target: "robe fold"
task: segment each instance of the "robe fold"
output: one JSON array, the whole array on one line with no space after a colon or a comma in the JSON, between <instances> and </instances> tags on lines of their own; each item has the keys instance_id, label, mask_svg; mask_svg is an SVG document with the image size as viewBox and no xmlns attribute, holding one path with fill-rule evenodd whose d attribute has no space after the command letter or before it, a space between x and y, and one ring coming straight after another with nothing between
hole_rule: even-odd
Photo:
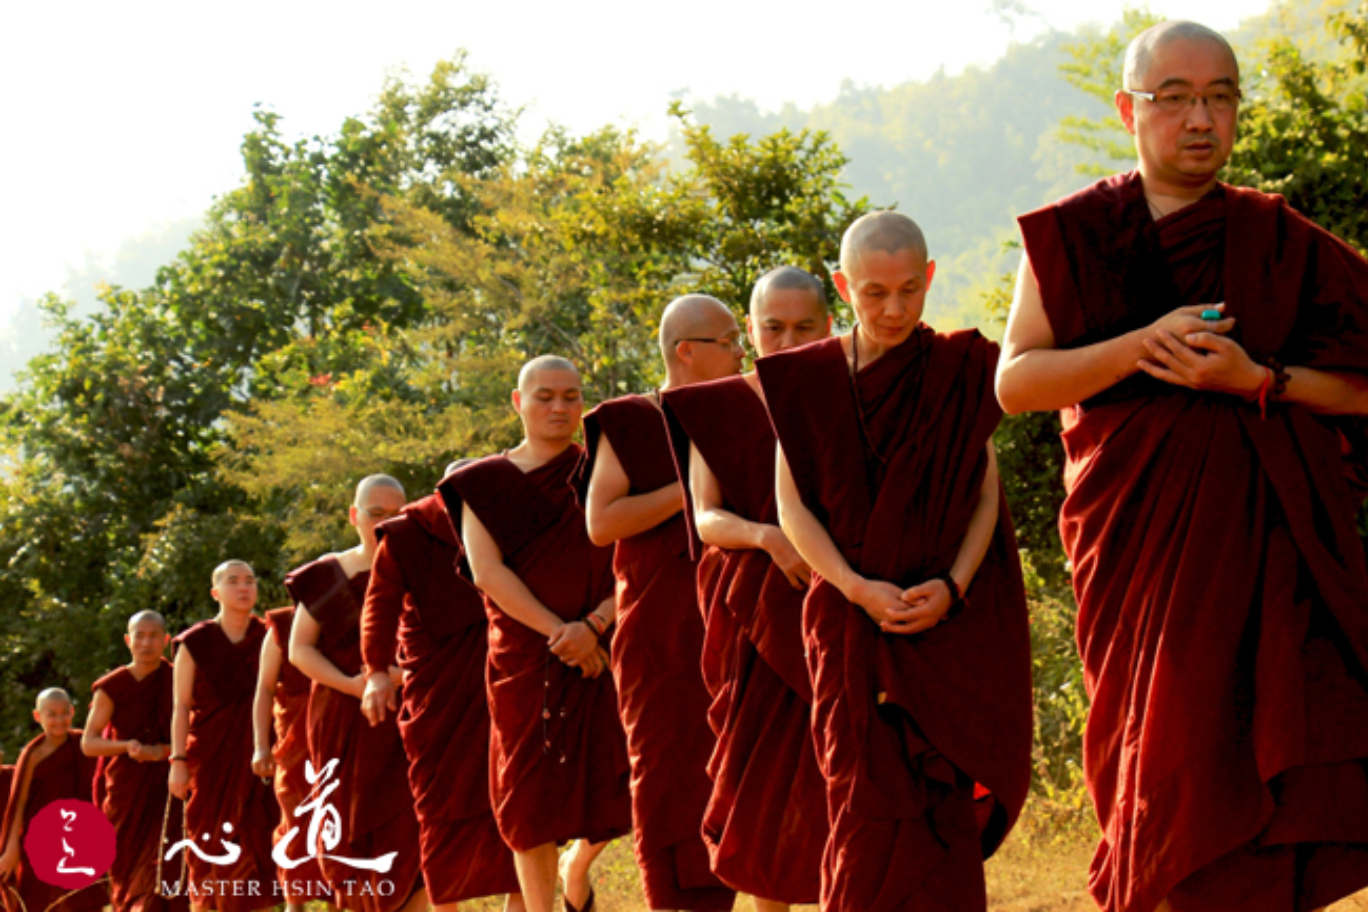
<instances>
[{"instance_id":1,"label":"robe fold","mask_svg":"<svg viewBox=\"0 0 1368 912\"><path fill-rule=\"evenodd\" d=\"M275 865L271 857L271 834L280 814L272 788L252 773L253 738L252 715L262 641L269 631L264 621L253 615L243 639L233 644L215 619L199 622L175 638L176 647L187 649L196 664L186 753L191 792L184 805L185 836L199 840L206 854L220 855L225 838L240 848L239 858L230 864L214 864L185 849L162 866L162 881L171 882L187 867L182 895L222 912L248 912L274 906ZM189 889L214 880L245 884L242 896L194 893ZM172 843L180 841L180 833L167 832ZM254 888L258 895L247 895Z\"/></svg>"},{"instance_id":2,"label":"robe fold","mask_svg":"<svg viewBox=\"0 0 1368 912\"><path fill-rule=\"evenodd\" d=\"M506 614L486 594L484 601L489 626L486 689L491 720L489 745L490 797L499 831L510 848L521 853L549 843L563 844L580 837L599 844L625 834L632 829L625 739L617 711L617 694L610 674L588 679L552 654L543 635ZM439 491L455 531L467 504L498 546L506 563L545 608L566 621L580 619L613 594L612 549L594 547L568 481L582 450L575 444L551 461L525 474L503 455L490 456L465 466L442 481Z\"/></svg>"},{"instance_id":3,"label":"robe fold","mask_svg":"<svg viewBox=\"0 0 1368 912\"><path fill-rule=\"evenodd\" d=\"M330 799L341 818L340 844L331 850L319 843L321 870L333 889L333 901L338 907L373 912L395 912L422 886L418 822L407 780L408 763L394 713L377 726L371 726L362 714L360 699L314 681L311 686L307 717L309 753L314 769L321 772L330 761L338 761L331 782L338 784ZM345 675L354 676L362 671L360 618L370 574L369 570L348 578L336 557L326 556L288 573L284 583L298 610L307 610L319 627L316 649ZM366 870L346 860L377 860L393 854L389 871ZM296 817L300 830L292 856L302 852L308 821Z\"/></svg>"},{"instance_id":4,"label":"robe fold","mask_svg":"<svg viewBox=\"0 0 1368 912\"><path fill-rule=\"evenodd\" d=\"M305 760L309 758L307 713L312 681L289 661L289 642L296 608L292 605L267 611L266 618L274 642L280 653L280 664L273 699L273 725L275 737L271 752L275 763L274 790L280 809L280 819L273 832L272 841L277 844L297 826L307 828L308 815L297 819L293 812L306 802L312 789L306 778ZM292 902L308 899L327 899L330 895L317 858L311 858L297 867L278 866L277 875L285 897Z\"/></svg>"},{"instance_id":5,"label":"robe fold","mask_svg":"<svg viewBox=\"0 0 1368 912\"><path fill-rule=\"evenodd\" d=\"M822 863L823 910L903 910L961 912L986 909L983 860L994 851L1017 818L1029 787L1032 726L1029 637L1023 583L1005 500L999 495L999 519L990 547L967 592L964 613L914 636L884 634L868 615L817 574L805 602L802 623L814 696L813 724L818 760L826 780L831 831ZM992 388L997 348L973 331L939 335L924 325L852 379L839 337L760 359L757 365L772 421L802 499L856 573L906 588L951 570L978 502L987 462L985 447L1001 416Z\"/></svg>"},{"instance_id":6,"label":"robe fold","mask_svg":"<svg viewBox=\"0 0 1368 912\"><path fill-rule=\"evenodd\" d=\"M488 748L490 731L488 703L484 692L489 627L480 593L458 569L462 551L440 500L434 493L404 508L400 515L377 526L378 545L362 615L362 654L370 672L387 671L395 655L405 674L398 725L409 761L408 779L420 827L422 868L432 904L519 892L512 854L500 835L490 805Z\"/></svg>"},{"instance_id":7,"label":"robe fold","mask_svg":"<svg viewBox=\"0 0 1368 912\"><path fill-rule=\"evenodd\" d=\"M1233 396L1187 390L1139 374L1063 413L1067 495L1060 521L1079 605L1077 636L1092 705L1085 736L1085 771L1103 834L1089 877L1092 896L1109 912L1148 912L1167 896L1176 912L1238 908L1245 912L1312 909L1368 886L1368 579L1355 526L1356 497L1345 476L1355 473L1342 454L1354 421L1317 417L1301 406L1274 402L1263 420L1258 407ZM1234 339L1255 358L1332 371L1368 373L1368 262L1271 195L1222 185L1197 203L1154 222L1137 173L1112 177L1019 220L1058 348L1080 347L1143 326L1180 306L1225 301Z\"/></svg>"},{"instance_id":8,"label":"robe fold","mask_svg":"<svg viewBox=\"0 0 1368 912\"><path fill-rule=\"evenodd\" d=\"M0 828L0 852L7 843L11 829L21 826L20 863L11 879L0 883L0 907L11 912L98 912L109 900L108 883L102 879L77 892L51 885L39 879L29 867L22 840L34 818L51 802L61 799L77 799L88 802L93 797L97 764L95 758L84 757L80 748L82 729L71 728L64 743L34 767L22 821L15 819L24 770L33 762L33 754L44 741L46 735L40 735L26 745L15 764L5 817Z\"/></svg>"},{"instance_id":9,"label":"robe fold","mask_svg":"<svg viewBox=\"0 0 1368 912\"><path fill-rule=\"evenodd\" d=\"M140 762L122 754L102 758L103 795L99 806L116 829L116 856L110 870L110 902L116 912L152 912L189 909L185 897L163 898L157 894L156 869L168 799L169 761ZM92 692L104 691L114 708L102 737L116 741L137 740L145 746L171 743L174 669L164 658L157 669L139 681L128 667L118 668L93 683ZM180 834L180 802L172 802L171 818L166 820L168 835Z\"/></svg>"},{"instance_id":10,"label":"robe fold","mask_svg":"<svg viewBox=\"0 0 1368 912\"><path fill-rule=\"evenodd\" d=\"M734 904L734 892L713 874L701 827L713 787L706 768L717 740L708 722L710 699L701 671L705 627L697 597L697 569L683 512L655 527L617 543L613 566L617 582L617 629L612 668L632 766L632 798L636 855L650 909L727 910ZM591 477L599 440L606 435L630 482L629 496L648 493L678 481L663 416L652 400L633 394L599 405L584 417L586 453L577 471L577 484L583 498Z\"/></svg>"},{"instance_id":11,"label":"robe fold","mask_svg":"<svg viewBox=\"0 0 1368 912\"><path fill-rule=\"evenodd\" d=\"M802 612L806 589L795 589L764 550L732 549L704 546L698 566L698 594L706 625L701 669L712 700L709 719L718 741L707 770L714 783L702 826L713 870L727 885L751 895L792 904L813 904L819 901L821 860L828 833L825 782L818 767L810 726L812 694L802 639ZM680 480L687 486L691 442L718 481L723 509L751 522L779 525L775 492L775 438L764 403L743 377L736 377L674 389L662 395Z\"/></svg>"}]
</instances>

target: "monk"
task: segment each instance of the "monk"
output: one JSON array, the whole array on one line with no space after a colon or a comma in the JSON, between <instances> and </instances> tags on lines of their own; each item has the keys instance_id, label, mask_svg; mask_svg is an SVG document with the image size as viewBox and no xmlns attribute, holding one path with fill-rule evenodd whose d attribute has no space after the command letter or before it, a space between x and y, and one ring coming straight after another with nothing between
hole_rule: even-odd
<instances>
[{"instance_id":1,"label":"monk","mask_svg":"<svg viewBox=\"0 0 1368 912\"><path fill-rule=\"evenodd\" d=\"M322 869L339 907L367 912L417 912L428 905L421 874L418 822L407 780L408 761L394 718L383 725L370 726L360 710L366 675L361 656L361 612L376 550L376 525L398 514L406 499L402 485L389 475L367 475L358 483L348 517L361 542L343 553L326 555L287 574L285 586L296 603L288 659L313 681L308 709L308 749L314 771L331 770L329 782L338 784L331 799L340 817L339 846L318 845ZM308 821L298 818L297 852L306 851L304 833Z\"/></svg>"},{"instance_id":2,"label":"monk","mask_svg":"<svg viewBox=\"0 0 1368 912\"><path fill-rule=\"evenodd\" d=\"M174 672L164 653L169 641L165 617L147 609L131 616L124 639L132 660L93 683L93 701L79 745L87 757L106 757L102 770L104 788L101 807L117 834L117 851L110 873L110 900L115 912L189 909L185 897L160 897L156 873L164 820L169 834L181 832L179 802L171 808L171 818L166 818Z\"/></svg>"},{"instance_id":3,"label":"monk","mask_svg":"<svg viewBox=\"0 0 1368 912\"><path fill-rule=\"evenodd\" d=\"M307 713L312 682L286 658L296 607L290 605L265 612L269 635L262 640L257 687L253 705L254 750L252 768L255 775L272 781L281 813L272 835L273 845L278 846L301 823L294 812L307 802L313 788L306 775L305 761L309 759ZM288 912L302 912L306 899L316 899L330 903L331 895L317 857L311 857L295 867L277 866L277 876Z\"/></svg>"},{"instance_id":4,"label":"monk","mask_svg":"<svg viewBox=\"0 0 1368 912\"><path fill-rule=\"evenodd\" d=\"M707 625L702 672L712 700L709 718L718 742L708 768L714 784L702 825L713 871L729 886L752 895L758 912L781 912L791 904L819 902L821 859L828 833L825 784L816 760L810 728L811 687L804 656L800 615L811 572L779 527L774 493L775 439L755 372L667 390L662 396L682 481L688 484L698 538L706 545L698 565L699 602ZM796 267L780 267L763 276L753 290L745 331L757 355L765 356L828 337L832 323L821 281Z\"/></svg>"},{"instance_id":5,"label":"monk","mask_svg":"<svg viewBox=\"0 0 1368 912\"><path fill-rule=\"evenodd\" d=\"M262 640L267 636L266 624L254 614L258 583L249 563L229 559L214 569L210 594L220 609L215 617L196 624L176 637L168 791L184 803L184 833L168 830L160 873L162 883L178 883L194 909L218 909L227 912L247 912L276 905L270 834L280 812L271 789L252 773L252 704ZM230 844L238 849L232 861L215 860L231 854ZM194 841L195 848L175 846L186 839Z\"/></svg>"},{"instance_id":6,"label":"monk","mask_svg":"<svg viewBox=\"0 0 1368 912\"><path fill-rule=\"evenodd\" d=\"M618 543L613 565L618 584L618 626L612 663L631 760L635 852L650 910L730 910L736 894L712 873L700 829L712 789L706 768L716 740L708 724L709 696L700 671L704 631L697 600L696 566L683 513L684 501L657 395L629 395L601 404L585 417L586 455L578 473L591 539L599 545ZM692 294L670 302L661 318L659 341L666 368L665 390L737 374L744 354L738 326L729 308L713 297Z\"/></svg>"},{"instance_id":7,"label":"monk","mask_svg":"<svg viewBox=\"0 0 1368 912\"><path fill-rule=\"evenodd\" d=\"M523 442L504 454L486 457L453 473L438 488L453 523L459 523L473 581L483 591L488 622L487 692L490 711L490 796L498 829L513 853L522 895L529 912L551 912L558 870L557 845L578 840L560 861L564 905L569 912L587 912L595 907L590 865L608 843L632 828L625 738L617 711L617 694L608 668L609 630L615 620L610 548L593 546L569 482L583 451L573 440L582 414L581 381L574 364L547 354L524 364L511 400L524 428Z\"/></svg>"},{"instance_id":8,"label":"monk","mask_svg":"<svg viewBox=\"0 0 1368 912\"><path fill-rule=\"evenodd\" d=\"M919 226L900 212L875 212L858 219L843 236L836 287L858 321L848 334L758 360L757 369L779 443L775 481L781 527L815 575L803 609L817 756L826 782L831 830L822 862L822 908L828 910L985 910L984 862L1011 829L1028 791L1032 726L1029 637L1021 572L990 438L1001 416L991 388L997 347L972 330L941 335L919 321L935 270Z\"/></svg>"},{"instance_id":9,"label":"monk","mask_svg":"<svg viewBox=\"0 0 1368 912\"><path fill-rule=\"evenodd\" d=\"M371 725L383 725L395 715L409 761L408 780L420 827L422 870L429 898L438 912L454 912L463 900L508 893L507 909L522 910L512 853L501 837L490 804L488 751L490 723L484 684L489 632L482 597L472 584L457 537L439 496L434 493L414 502L376 528L378 544L362 614L362 652L368 675L361 708ZM403 675L402 689L388 672L397 654ZM447 476L473 459L450 465Z\"/></svg>"},{"instance_id":10,"label":"monk","mask_svg":"<svg viewBox=\"0 0 1368 912\"><path fill-rule=\"evenodd\" d=\"M1130 44L1115 108L1136 143L1139 170L1109 178L1020 219L1025 248L996 385L1007 412L1060 409L1065 429L1067 495L1060 521L1079 606L1077 637L1092 705L1084 742L1085 773L1102 832L1088 887L1107 910L1306 910L1321 907L1368 885L1368 585L1337 417L1368 414L1368 262L1275 197L1221 183L1217 174L1232 150L1241 95L1239 66L1225 38L1199 24L1174 20L1148 29Z\"/></svg>"},{"instance_id":11,"label":"monk","mask_svg":"<svg viewBox=\"0 0 1368 912\"><path fill-rule=\"evenodd\" d=\"M74 706L68 693L60 687L44 689L37 697L33 717L44 731L24 748L16 765L5 818L0 826L0 894L6 912L18 912L22 909L58 912L93 912L102 908L108 900L108 890L103 879L76 893L41 881L28 866L22 849L24 837L33 819L52 802L59 799L77 799L89 802L92 796L96 762L80 750L82 730L70 727L74 717Z\"/></svg>"}]
</instances>

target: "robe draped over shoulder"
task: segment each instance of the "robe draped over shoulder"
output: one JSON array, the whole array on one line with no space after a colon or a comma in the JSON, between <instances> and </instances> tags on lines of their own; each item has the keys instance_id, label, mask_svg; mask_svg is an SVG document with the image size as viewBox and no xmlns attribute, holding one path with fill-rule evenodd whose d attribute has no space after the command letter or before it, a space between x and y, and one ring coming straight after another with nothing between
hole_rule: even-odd
<instances>
[{"instance_id":1,"label":"robe draped over shoulder","mask_svg":"<svg viewBox=\"0 0 1368 912\"><path fill-rule=\"evenodd\" d=\"M362 714L360 699L313 681L308 710L309 753L315 770L321 770L332 760L337 760L332 801L341 815L341 845L319 857L322 870L333 889L333 902L341 908L378 912L395 912L422 885L418 822L407 780L408 763L394 714L372 727ZM361 672L361 611L371 571L364 571L348 578L336 557L326 556L288 573L284 584L298 607L309 612L319 627L316 649L344 674L352 676ZM359 869L338 859L377 859L394 853L388 872ZM302 832L295 845L301 845L309 820L295 817ZM390 881L393 889L380 890L381 881ZM342 886L347 880L356 884L349 890Z\"/></svg>"},{"instance_id":2,"label":"robe draped over shoulder","mask_svg":"<svg viewBox=\"0 0 1368 912\"><path fill-rule=\"evenodd\" d=\"M273 832L272 841L276 845L296 827L308 823L294 818L294 811L307 801L312 788L306 777L305 762L309 757L307 714L312 681L289 661L289 643L296 607L291 605L267 611L266 617L271 636L280 654L280 664L273 699L273 717L274 739L272 755L275 762L274 789L281 812L280 819ZM277 867L278 878L285 897L325 899L330 897L318 858L312 858L295 868Z\"/></svg>"},{"instance_id":3,"label":"robe draped over shoulder","mask_svg":"<svg viewBox=\"0 0 1368 912\"><path fill-rule=\"evenodd\" d=\"M550 843L563 844L579 837L600 843L631 832L632 824L625 739L617 711L617 694L610 674L590 680L552 655L545 636L509 616L487 594L484 599L489 631L486 683L491 720L489 755L491 801L498 828L508 846L519 853ZM499 547L505 563L547 609L565 621L580 619L613 594L612 549L593 546L569 481L581 451L576 445L527 474L502 455L485 457L448 476L438 488L455 529L467 504Z\"/></svg>"},{"instance_id":4,"label":"robe draped over shoulder","mask_svg":"<svg viewBox=\"0 0 1368 912\"><path fill-rule=\"evenodd\" d=\"M63 744L34 766L22 820L18 820L18 799L25 769L35 762L34 755L46 737L40 734L26 745L15 764L13 780L10 784L5 818L0 826L0 852L6 844L13 828L20 827L22 839L33 819L51 802L61 799L77 799L88 802L93 797L97 764L95 758L85 757L80 748L82 729L71 728ZM102 879L68 897L69 890L49 884L39 879L29 867L21 840L20 864L10 881L0 884L0 907L9 912L48 910L52 912L99 912L109 900L108 884Z\"/></svg>"},{"instance_id":5,"label":"robe draped over shoulder","mask_svg":"<svg viewBox=\"0 0 1368 912\"><path fill-rule=\"evenodd\" d=\"M242 849L238 860L230 864L212 864L185 850L163 866L164 881L181 871L180 862L186 858L186 881L197 885L218 880L256 885L258 896L247 895L252 887L243 887L242 894L186 895L222 912L248 912L273 906L274 863L271 857L271 833L281 813L272 788L254 775L251 768L253 749L252 708L258 676L261 644L269 629L263 620L252 616L243 639L233 644L215 620L202 621L175 638L177 648L188 650L196 665L186 753L191 790L184 807L185 833L192 839L209 833L209 845L215 847L226 823L232 827L233 842Z\"/></svg>"},{"instance_id":6,"label":"robe draped over shoulder","mask_svg":"<svg viewBox=\"0 0 1368 912\"><path fill-rule=\"evenodd\" d=\"M1358 499L1346 478L1357 473L1344 454L1358 420L1318 417L1299 405L1273 402L1267 414L1233 396L1185 390L1140 374L1063 413L1067 496L1059 521L1079 603L1077 635L1092 704L1085 739L1085 772L1104 835L1092 865L1090 892L1108 912L1147 912L1167 895L1175 910L1305 910L1330 903L1368 885L1368 580L1353 517ZM1237 322L1230 336L1254 357L1329 371L1368 373L1368 262L1271 195L1227 186L1157 222L1151 219L1138 173L1111 177L1019 220L1058 347L1073 348L1116 336L1185 305L1223 301Z\"/></svg>"},{"instance_id":7,"label":"robe draped over shoulder","mask_svg":"<svg viewBox=\"0 0 1368 912\"><path fill-rule=\"evenodd\" d=\"M101 768L104 784L101 808L116 830L116 856L110 871L110 902L116 912L152 912L189 909L185 897L163 899L158 893L156 870L168 797L169 761L142 762L123 754L105 758ZM129 667L120 667L93 683L92 692L104 691L114 707L103 737L115 741L136 740L145 745L170 744L174 669L164 658L156 669L139 681ZM167 822L168 834L180 833L180 802L172 802L171 817Z\"/></svg>"},{"instance_id":8,"label":"robe draped over shoulder","mask_svg":"<svg viewBox=\"0 0 1368 912\"><path fill-rule=\"evenodd\" d=\"M459 569L463 554L439 496L432 494L404 508L400 515L377 526L378 545L362 615L362 649L369 671L387 671L395 655L405 673L398 724L409 761L408 779L419 823L423 874L431 903L447 903L519 891L512 854L500 836L490 805L488 751L490 724L485 688L488 624L480 593Z\"/></svg>"},{"instance_id":9,"label":"robe draped over shoulder","mask_svg":"<svg viewBox=\"0 0 1368 912\"><path fill-rule=\"evenodd\" d=\"M983 864L1016 820L1029 786L1032 725L1029 637L1021 572L1005 500L999 493L999 521L987 553L965 595L969 604L960 616L914 636L885 635L865 612L818 575L804 605L803 626L814 693L813 715L818 759L826 778L832 831L822 865L824 910L985 909ZM940 335L920 325L905 342L851 378L839 337L761 359L757 365L772 420L801 497L855 572L905 588L951 569L979 499L987 462L986 446L1001 417L992 389L997 347L972 331Z\"/></svg>"},{"instance_id":10,"label":"robe draped over shoulder","mask_svg":"<svg viewBox=\"0 0 1368 912\"><path fill-rule=\"evenodd\" d=\"M708 721L709 696L700 670L705 630L697 599L697 566L692 554L689 530L682 512L651 529L618 542L613 564L617 583L617 628L612 666L632 765L632 793L636 856L651 909L723 910L732 908L735 893L714 875L700 829L713 787L706 771L716 740ZM631 395L600 404L584 417L586 451L576 476L581 497L585 496L601 439L607 437L630 482L630 495L645 494L678 481L663 416L650 398Z\"/></svg>"},{"instance_id":11,"label":"robe draped over shoulder","mask_svg":"<svg viewBox=\"0 0 1368 912\"><path fill-rule=\"evenodd\" d=\"M726 884L751 895L792 904L813 904L819 901L821 860L828 833L825 783L818 767L810 725L812 694L802 639L802 612L806 589L795 589L765 550L730 549L704 545L698 565L698 595L706 626L701 670L712 699L709 718L718 742L707 768L714 784L702 827L713 869ZM725 510L751 522L778 526L774 471L776 440L764 403L744 378L735 377L673 389L662 395L680 480L688 487L691 442L717 480Z\"/></svg>"}]
</instances>

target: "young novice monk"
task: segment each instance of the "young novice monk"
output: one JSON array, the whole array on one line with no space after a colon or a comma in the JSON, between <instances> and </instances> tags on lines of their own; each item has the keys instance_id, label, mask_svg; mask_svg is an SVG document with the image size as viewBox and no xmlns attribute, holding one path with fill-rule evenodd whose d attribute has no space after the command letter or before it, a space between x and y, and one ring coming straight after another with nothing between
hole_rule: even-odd
<instances>
[{"instance_id":1,"label":"young novice monk","mask_svg":"<svg viewBox=\"0 0 1368 912\"><path fill-rule=\"evenodd\" d=\"M370 475L359 482L348 517L361 543L339 554L325 556L290 573L284 582L297 606L290 637L289 660L313 681L308 712L309 752L316 771L336 760L332 798L341 819L341 844L321 858L323 872L333 887L334 901L342 908L381 912L426 908L427 896L421 879L419 831L413 799L407 783L408 760L394 718L373 727L364 717L360 706L366 677L361 654L361 614L377 544L374 527L397 514L406 502L401 483L387 475ZM389 871L360 868L339 859L378 859L393 856Z\"/></svg>"},{"instance_id":2,"label":"young novice monk","mask_svg":"<svg viewBox=\"0 0 1368 912\"><path fill-rule=\"evenodd\" d=\"M252 704L262 640L267 636L265 624L253 614L257 598L257 582L252 568L244 561L230 559L213 570L211 596L219 604L219 613L176 636L169 791L184 801L185 837L196 840L207 856L222 856L228 842L239 848L235 860L223 863L209 861L187 848L162 862L162 882L181 880L182 865L186 865L185 890L193 908L242 912L275 906L271 832L279 813L272 790L252 773ZM203 890L205 884L227 883L227 889ZM181 840L181 833L167 830L172 844Z\"/></svg>"},{"instance_id":3,"label":"young novice monk","mask_svg":"<svg viewBox=\"0 0 1368 912\"><path fill-rule=\"evenodd\" d=\"M830 912L900 910L986 910L983 864L1015 820L1028 790L1031 735L1030 653L1020 569L989 439L1001 416L992 390L997 348L972 330L942 336L919 322L934 269L918 226L902 214L879 211L859 219L844 236L836 286L858 321L852 333L759 360L758 370L779 443L777 491L781 527L816 575L804 607L803 624L814 694L813 729L826 782L831 829L822 867L822 908Z\"/></svg>"},{"instance_id":4,"label":"young novice monk","mask_svg":"<svg viewBox=\"0 0 1368 912\"><path fill-rule=\"evenodd\" d=\"M173 667L164 655L169 640L164 617L150 609L131 616L124 639L133 660L94 682L92 703L80 747L88 757L108 757L103 767L103 811L117 831L117 854L110 870L111 904L116 912L135 910L142 912L189 908L185 897L161 898L156 874L166 808L173 705ZM167 832L180 833L180 806L175 802Z\"/></svg>"},{"instance_id":5,"label":"young novice monk","mask_svg":"<svg viewBox=\"0 0 1368 912\"><path fill-rule=\"evenodd\" d=\"M51 910L55 912L82 912L99 909L107 902L108 892L100 882L71 896L65 895L70 891L41 881L27 865L22 849L23 839L34 817L52 802L59 799L77 799L90 802L96 762L83 755L79 747L82 730L70 728L75 713L72 701L65 690L53 687L38 694L33 717L44 731L24 748L16 765L7 812L0 831L0 904L10 912L21 912L14 900L16 893L26 910Z\"/></svg>"},{"instance_id":6,"label":"young novice monk","mask_svg":"<svg viewBox=\"0 0 1368 912\"><path fill-rule=\"evenodd\" d=\"M776 441L754 373L666 390L662 396L682 481L687 482L693 503L693 525L705 547L698 565L699 600L706 623L702 673L713 700L708 716L718 740L708 768L714 784L702 825L713 871L729 886L754 896L758 912L778 912L791 904L819 902L820 861L828 833L825 785L818 767L810 729L812 691L804 656L800 615L811 572L778 525L774 478ZM796 267L780 267L763 276L753 291L746 331L758 355L764 356L828 337L831 323L822 282Z\"/></svg>"}]
</instances>

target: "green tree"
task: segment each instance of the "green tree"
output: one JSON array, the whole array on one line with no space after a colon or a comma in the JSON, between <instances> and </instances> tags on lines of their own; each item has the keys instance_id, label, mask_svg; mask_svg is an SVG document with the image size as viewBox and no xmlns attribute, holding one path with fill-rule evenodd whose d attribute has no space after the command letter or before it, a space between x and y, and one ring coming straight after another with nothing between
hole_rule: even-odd
<instances>
[{"instance_id":1,"label":"green tree","mask_svg":"<svg viewBox=\"0 0 1368 912\"><path fill-rule=\"evenodd\" d=\"M1293 207L1363 252L1368 252L1368 154L1368 84L1364 78L1368 47L1368 3L1360 3L1355 10L1335 13L1326 21L1326 29L1340 44L1340 53L1325 61L1312 58L1287 36L1275 37L1264 44L1264 76L1242 106L1239 137L1225 177L1228 181L1283 195Z\"/></svg>"},{"instance_id":2,"label":"green tree","mask_svg":"<svg viewBox=\"0 0 1368 912\"><path fill-rule=\"evenodd\" d=\"M78 692L120 657L119 629L129 612L146 607L162 609L176 624L208 613L208 569L228 555L252 558L267 575L262 599L281 598L278 573L287 532L278 517L218 473L226 412L252 399L300 396L315 377L355 370L363 361L374 386L398 376L391 359L373 360L355 340L369 328L419 325L433 316L400 259L378 255L374 239L385 231L385 198L411 199L453 226L467 226L479 213L455 177L488 173L509 157L514 119L483 76L470 73L461 57L438 65L426 84L389 80L370 115L347 120L335 136L285 144L277 115L262 111L243 143L244 183L217 201L185 251L159 272L155 285L140 291L108 289L93 317L77 319L64 301L44 303L57 334L51 352L33 360L14 391L0 400L0 443L7 465L0 515L0 590L8 609L0 615L0 739L18 739L27 729L25 705L39 686L67 683Z\"/></svg>"}]
</instances>

